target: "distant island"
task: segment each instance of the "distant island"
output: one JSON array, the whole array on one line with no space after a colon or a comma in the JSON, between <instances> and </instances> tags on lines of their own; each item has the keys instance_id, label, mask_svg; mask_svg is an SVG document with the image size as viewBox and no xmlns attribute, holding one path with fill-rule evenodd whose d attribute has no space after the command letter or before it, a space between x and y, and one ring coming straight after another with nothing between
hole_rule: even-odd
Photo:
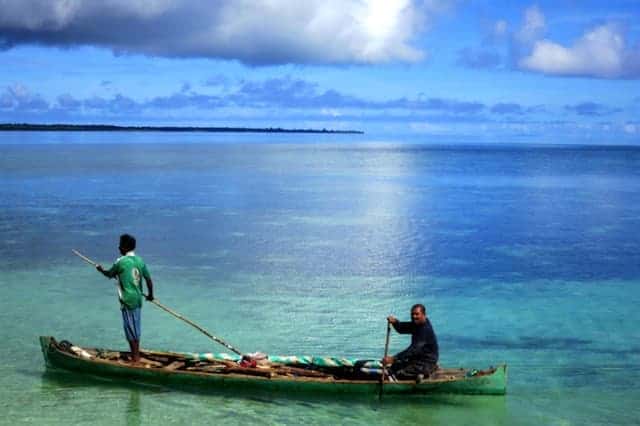
<instances>
[{"instance_id":1,"label":"distant island","mask_svg":"<svg viewBox=\"0 0 640 426\"><path fill-rule=\"evenodd\" d=\"M236 127L208 127L178 126L125 126L93 124L37 124L15 123L0 124L0 131L152 131L175 132L231 132L254 133L308 133L331 134L364 134L364 131L354 130L309 129L260 128Z\"/></svg>"}]
</instances>

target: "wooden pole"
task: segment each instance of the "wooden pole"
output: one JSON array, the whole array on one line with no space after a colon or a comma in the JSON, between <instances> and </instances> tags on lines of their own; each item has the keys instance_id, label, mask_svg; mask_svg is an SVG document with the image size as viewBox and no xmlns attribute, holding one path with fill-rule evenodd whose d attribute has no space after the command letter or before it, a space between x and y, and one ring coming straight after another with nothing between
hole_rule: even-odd
<instances>
[{"instance_id":1,"label":"wooden pole","mask_svg":"<svg viewBox=\"0 0 640 426\"><path fill-rule=\"evenodd\" d=\"M221 339L211 334L206 330L192 321L164 305L155 299L149 301L177 318L183 321L192 326L204 334L211 339L218 343L222 345L233 352L241 356L244 355L240 351L232 346Z\"/></svg>"},{"instance_id":2,"label":"wooden pole","mask_svg":"<svg viewBox=\"0 0 640 426\"><path fill-rule=\"evenodd\" d=\"M213 335L203 328L187 318L177 312L172 310L155 299L149 301L177 318L185 322L204 334L211 339L225 347L235 353L242 356L242 352L232 346L221 339ZM83 255L75 249L72 249L72 252L85 261L95 267L98 265L96 262Z\"/></svg>"},{"instance_id":3,"label":"wooden pole","mask_svg":"<svg viewBox=\"0 0 640 426\"><path fill-rule=\"evenodd\" d=\"M386 376L386 367L384 363L384 359L388 356L389 341L390 339L391 323L387 322L387 329L385 343L384 355L382 363L382 371L380 380L379 399L381 402L383 393L383 388Z\"/></svg>"},{"instance_id":4,"label":"wooden pole","mask_svg":"<svg viewBox=\"0 0 640 426\"><path fill-rule=\"evenodd\" d=\"M81 253L74 249L72 249L72 252L82 259L86 262L90 264L95 267L97 267L98 264L85 256L81 254Z\"/></svg>"}]
</instances>

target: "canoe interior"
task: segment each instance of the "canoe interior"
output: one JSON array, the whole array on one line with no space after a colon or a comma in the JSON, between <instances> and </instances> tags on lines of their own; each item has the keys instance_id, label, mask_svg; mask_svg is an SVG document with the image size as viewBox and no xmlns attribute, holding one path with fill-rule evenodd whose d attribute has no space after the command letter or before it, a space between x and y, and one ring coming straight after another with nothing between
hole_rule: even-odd
<instances>
[{"instance_id":1,"label":"canoe interior","mask_svg":"<svg viewBox=\"0 0 640 426\"><path fill-rule=\"evenodd\" d=\"M166 384L181 384L221 388L251 388L280 389L292 391L322 391L378 394L381 376L349 367L326 367L303 365L284 365L261 360L254 365L244 366L235 361L195 359L184 353L141 350L141 361L135 364L129 361L127 353L114 350L91 348L81 348L66 341L59 342L51 336L41 336L40 343L47 366L86 374L118 378L146 380ZM385 381L384 394L453 393L470 394L503 395L506 391L506 364L482 370L455 368L440 368L428 378L418 383L412 379L392 382Z\"/></svg>"}]
</instances>

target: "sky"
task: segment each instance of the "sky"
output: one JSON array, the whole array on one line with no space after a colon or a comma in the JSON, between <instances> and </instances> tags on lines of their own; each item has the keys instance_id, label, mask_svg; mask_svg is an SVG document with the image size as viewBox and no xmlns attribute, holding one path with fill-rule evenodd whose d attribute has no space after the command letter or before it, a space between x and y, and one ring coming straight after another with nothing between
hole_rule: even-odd
<instances>
[{"instance_id":1,"label":"sky","mask_svg":"<svg viewBox=\"0 0 640 426\"><path fill-rule=\"evenodd\" d=\"M556 0L552 1L372 0L0 0L0 123L48 123L215 126L356 129L377 137L454 142L512 142L640 145L640 0Z\"/></svg>"}]
</instances>

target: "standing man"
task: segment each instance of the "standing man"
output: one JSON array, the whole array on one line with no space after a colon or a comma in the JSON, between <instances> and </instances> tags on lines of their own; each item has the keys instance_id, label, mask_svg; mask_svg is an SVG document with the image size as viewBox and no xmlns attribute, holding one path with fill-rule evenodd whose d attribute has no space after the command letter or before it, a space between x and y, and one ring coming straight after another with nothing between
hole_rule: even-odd
<instances>
[{"instance_id":1,"label":"standing man","mask_svg":"<svg viewBox=\"0 0 640 426\"><path fill-rule=\"evenodd\" d=\"M153 300L153 284L148 270L143 260L134 253L136 242L135 238L128 234L124 234L120 236L119 250L121 255L108 271L98 264L95 268L108 278L118 278L118 293L122 314L124 331L131 350L131 362L136 363L140 361L141 312L143 292L140 278L144 277L148 291L147 300Z\"/></svg>"},{"instance_id":2,"label":"standing man","mask_svg":"<svg viewBox=\"0 0 640 426\"><path fill-rule=\"evenodd\" d=\"M425 305L417 304L411 308L411 322L401 322L392 315L387 318L388 321L399 334L411 334L411 344L408 348L394 356L388 356L383 359L383 364L390 365L390 374L397 379L415 379L419 382L430 375L438 368L437 364L439 356L439 352L437 340L431 324L426 315Z\"/></svg>"}]
</instances>

